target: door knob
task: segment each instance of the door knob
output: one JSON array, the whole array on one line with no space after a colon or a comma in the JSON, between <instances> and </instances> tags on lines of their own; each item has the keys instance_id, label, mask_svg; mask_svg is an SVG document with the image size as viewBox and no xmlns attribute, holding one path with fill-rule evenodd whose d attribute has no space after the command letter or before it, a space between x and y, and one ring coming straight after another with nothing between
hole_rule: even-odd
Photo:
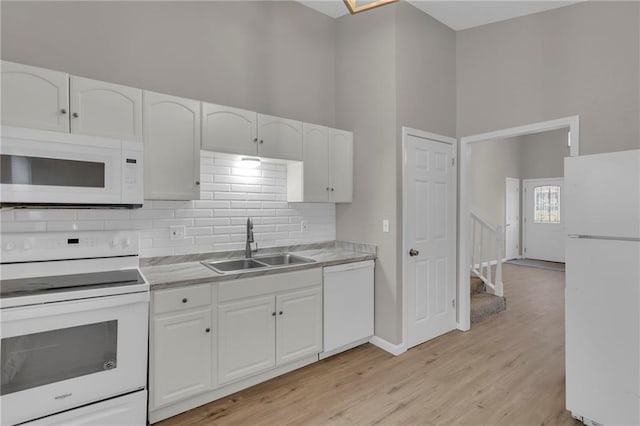
<instances>
[{"instance_id":1,"label":"door knob","mask_svg":"<svg viewBox=\"0 0 640 426\"><path fill-rule=\"evenodd\" d=\"M409 251L409 255L413 257L419 255L419 251L414 249L410 249Z\"/></svg>"}]
</instances>

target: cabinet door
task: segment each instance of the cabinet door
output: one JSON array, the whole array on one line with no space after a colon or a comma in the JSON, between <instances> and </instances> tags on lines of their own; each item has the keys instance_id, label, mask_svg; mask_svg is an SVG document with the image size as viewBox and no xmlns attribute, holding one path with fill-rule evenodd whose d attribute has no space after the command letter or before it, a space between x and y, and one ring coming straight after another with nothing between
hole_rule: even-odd
<instances>
[{"instance_id":1,"label":"cabinet door","mask_svg":"<svg viewBox=\"0 0 640 426\"><path fill-rule=\"evenodd\" d=\"M93 135L142 142L142 90L134 88L73 76L70 77L71 133Z\"/></svg>"},{"instance_id":2,"label":"cabinet door","mask_svg":"<svg viewBox=\"0 0 640 426\"><path fill-rule=\"evenodd\" d=\"M303 159L304 163L303 192L305 202L325 202L329 201L329 151L330 131L327 127L304 123L303 126Z\"/></svg>"},{"instance_id":3,"label":"cabinet door","mask_svg":"<svg viewBox=\"0 0 640 426\"><path fill-rule=\"evenodd\" d=\"M211 325L211 308L163 317L155 318L152 324L150 378L150 406L155 407L160 407L206 391L212 388L212 347L213 343Z\"/></svg>"},{"instance_id":4,"label":"cabinet door","mask_svg":"<svg viewBox=\"0 0 640 426\"><path fill-rule=\"evenodd\" d=\"M145 91L144 96L144 145L145 199L184 200L200 199L200 102L198 101Z\"/></svg>"},{"instance_id":5,"label":"cabinet door","mask_svg":"<svg viewBox=\"0 0 640 426\"><path fill-rule=\"evenodd\" d=\"M256 125L257 116L256 112L207 103L202 103L202 149L220 152L240 154L241 155L257 155L257 123Z\"/></svg>"},{"instance_id":6,"label":"cabinet door","mask_svg":"<svg viewBox=\"0 0 640 426\"><path fill-rule=\"evenodd\" d=\"M69 132L69 77L66 73L9 62L2 61L1 79L2 119L2 124L6 125L41 129L65 132Z\"/></svg>"},{"instance_id":7,"label":"cabinet door","mask_svg":"<svg viewBox=\"0 0 640 426\"><path fill-rule=\"evenodd\" d=\"M260 114L258 114L258 154L262 157L291 160L302 160L302 122Z\"/></svg>"},{"instance_id":8,"label":"cabinet door","mask_svg":"<svg viewBox=\"0 0 640 426\"><path fill-rule=\"evenodd\" d=\"M219 334L218 345L218 383L223 384L271 369L275 366L275 298L271 295L222 304L218 308L218 330Z\"/></svg>"},{"instance_id":9,"label":"cabinet door","mask_svg":"<svg viewBox=\"0 0 640 426\"><path fill-rule=\"evenodd\" d=\"M346 131L331 129L330 154L330 179L331 185L330 196L330 200L337 203L344 202L352 202L353 198L353 133Z\"/></svg>"},{"instance_id":10,"label":"cabinet door","mask_svg":"<svg viewBox=\"0 0 640 426\"><path fill-rule=\"evenodd\" d=\"M279 366L287 363L322 351L322 296L320 286L308 289L276 296L277 314L277 344L276 349L277 359L276 364Z\"/></svg>"}]
</instances>

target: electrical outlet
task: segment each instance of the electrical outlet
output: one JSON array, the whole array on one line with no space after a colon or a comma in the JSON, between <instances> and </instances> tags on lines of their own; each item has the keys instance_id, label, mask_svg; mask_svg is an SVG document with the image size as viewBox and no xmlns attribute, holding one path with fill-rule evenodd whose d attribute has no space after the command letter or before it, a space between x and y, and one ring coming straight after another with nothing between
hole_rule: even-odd
<instances>
[{"instance_id":1,"label":"electrical outlet","mask_svg":"<svg viewBox=\"0 0 640 426\"><path fill-rule=\"evenodd\" d=\"M299 223L301 223L301 232L308 232L309 229L308 222L309 221L303 220Z\"/></svg>"},{"instance_id":2,"label":"electrical outlet","mask_svg":"<svg viewBox=\"0 0 640 426\"><path fill-rule=\"evenodd\" d=\"M383 222L383 232L386 233L390 232L389 229L389 221L388 219L384 219Z\"/></svg>"},{"instance_id":3,"label":"electrical outlet","mask_svg":"<svg viewBox=\"0 0 640 426\"><path fill-rule=\"evenodd\" d=\"M169 230L170 232L169 239L172 240L180 240L185 238L185 234L186 230L184 225L173 225L175 226L170 226Z\"/></svg>"}]
</instances>

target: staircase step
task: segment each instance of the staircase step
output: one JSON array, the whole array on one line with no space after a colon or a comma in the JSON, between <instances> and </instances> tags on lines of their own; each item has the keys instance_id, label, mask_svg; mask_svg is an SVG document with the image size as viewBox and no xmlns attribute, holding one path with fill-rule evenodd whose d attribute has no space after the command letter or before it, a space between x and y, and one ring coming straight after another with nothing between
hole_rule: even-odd
<instances>
[{"instance_id":1,"label":"staircase step","mask_svg":"<svg viewBox=\"0 0 640 426\"><path fill-rule=\"evenodd\" d=\"M472 296L476 294L486 293L486 286L482 280L478 277L474 276L470 276L470 292Z\"/></svg>"},{"instance_id":2,"label":"staircase step","mask_svg":"<svg viewBox=\"0 0 640 426\"><path fill-rule=\"evenodd\" d=\"M487 293L479 293L471 296L471 324L477 323L493 315L506 310L506 298Z\"/></svg>"}]
</instances>

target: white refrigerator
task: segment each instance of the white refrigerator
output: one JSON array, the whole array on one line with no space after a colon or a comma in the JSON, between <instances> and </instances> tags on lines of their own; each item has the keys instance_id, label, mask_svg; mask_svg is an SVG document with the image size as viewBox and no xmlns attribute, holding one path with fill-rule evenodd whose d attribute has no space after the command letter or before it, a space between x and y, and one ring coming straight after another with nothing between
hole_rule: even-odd
<instances>
[{"instance_id":1,"label":"white refrigerator","mask_svg":"<svg viewBox=\"0 0 640 426\"><path fill-rule=\"evenodd\" d=\"M590 425L640 425L640 150L565 158L566 277L565 300L566 306L566 405L574 417Z\"/></svg>"}]
</instances>

